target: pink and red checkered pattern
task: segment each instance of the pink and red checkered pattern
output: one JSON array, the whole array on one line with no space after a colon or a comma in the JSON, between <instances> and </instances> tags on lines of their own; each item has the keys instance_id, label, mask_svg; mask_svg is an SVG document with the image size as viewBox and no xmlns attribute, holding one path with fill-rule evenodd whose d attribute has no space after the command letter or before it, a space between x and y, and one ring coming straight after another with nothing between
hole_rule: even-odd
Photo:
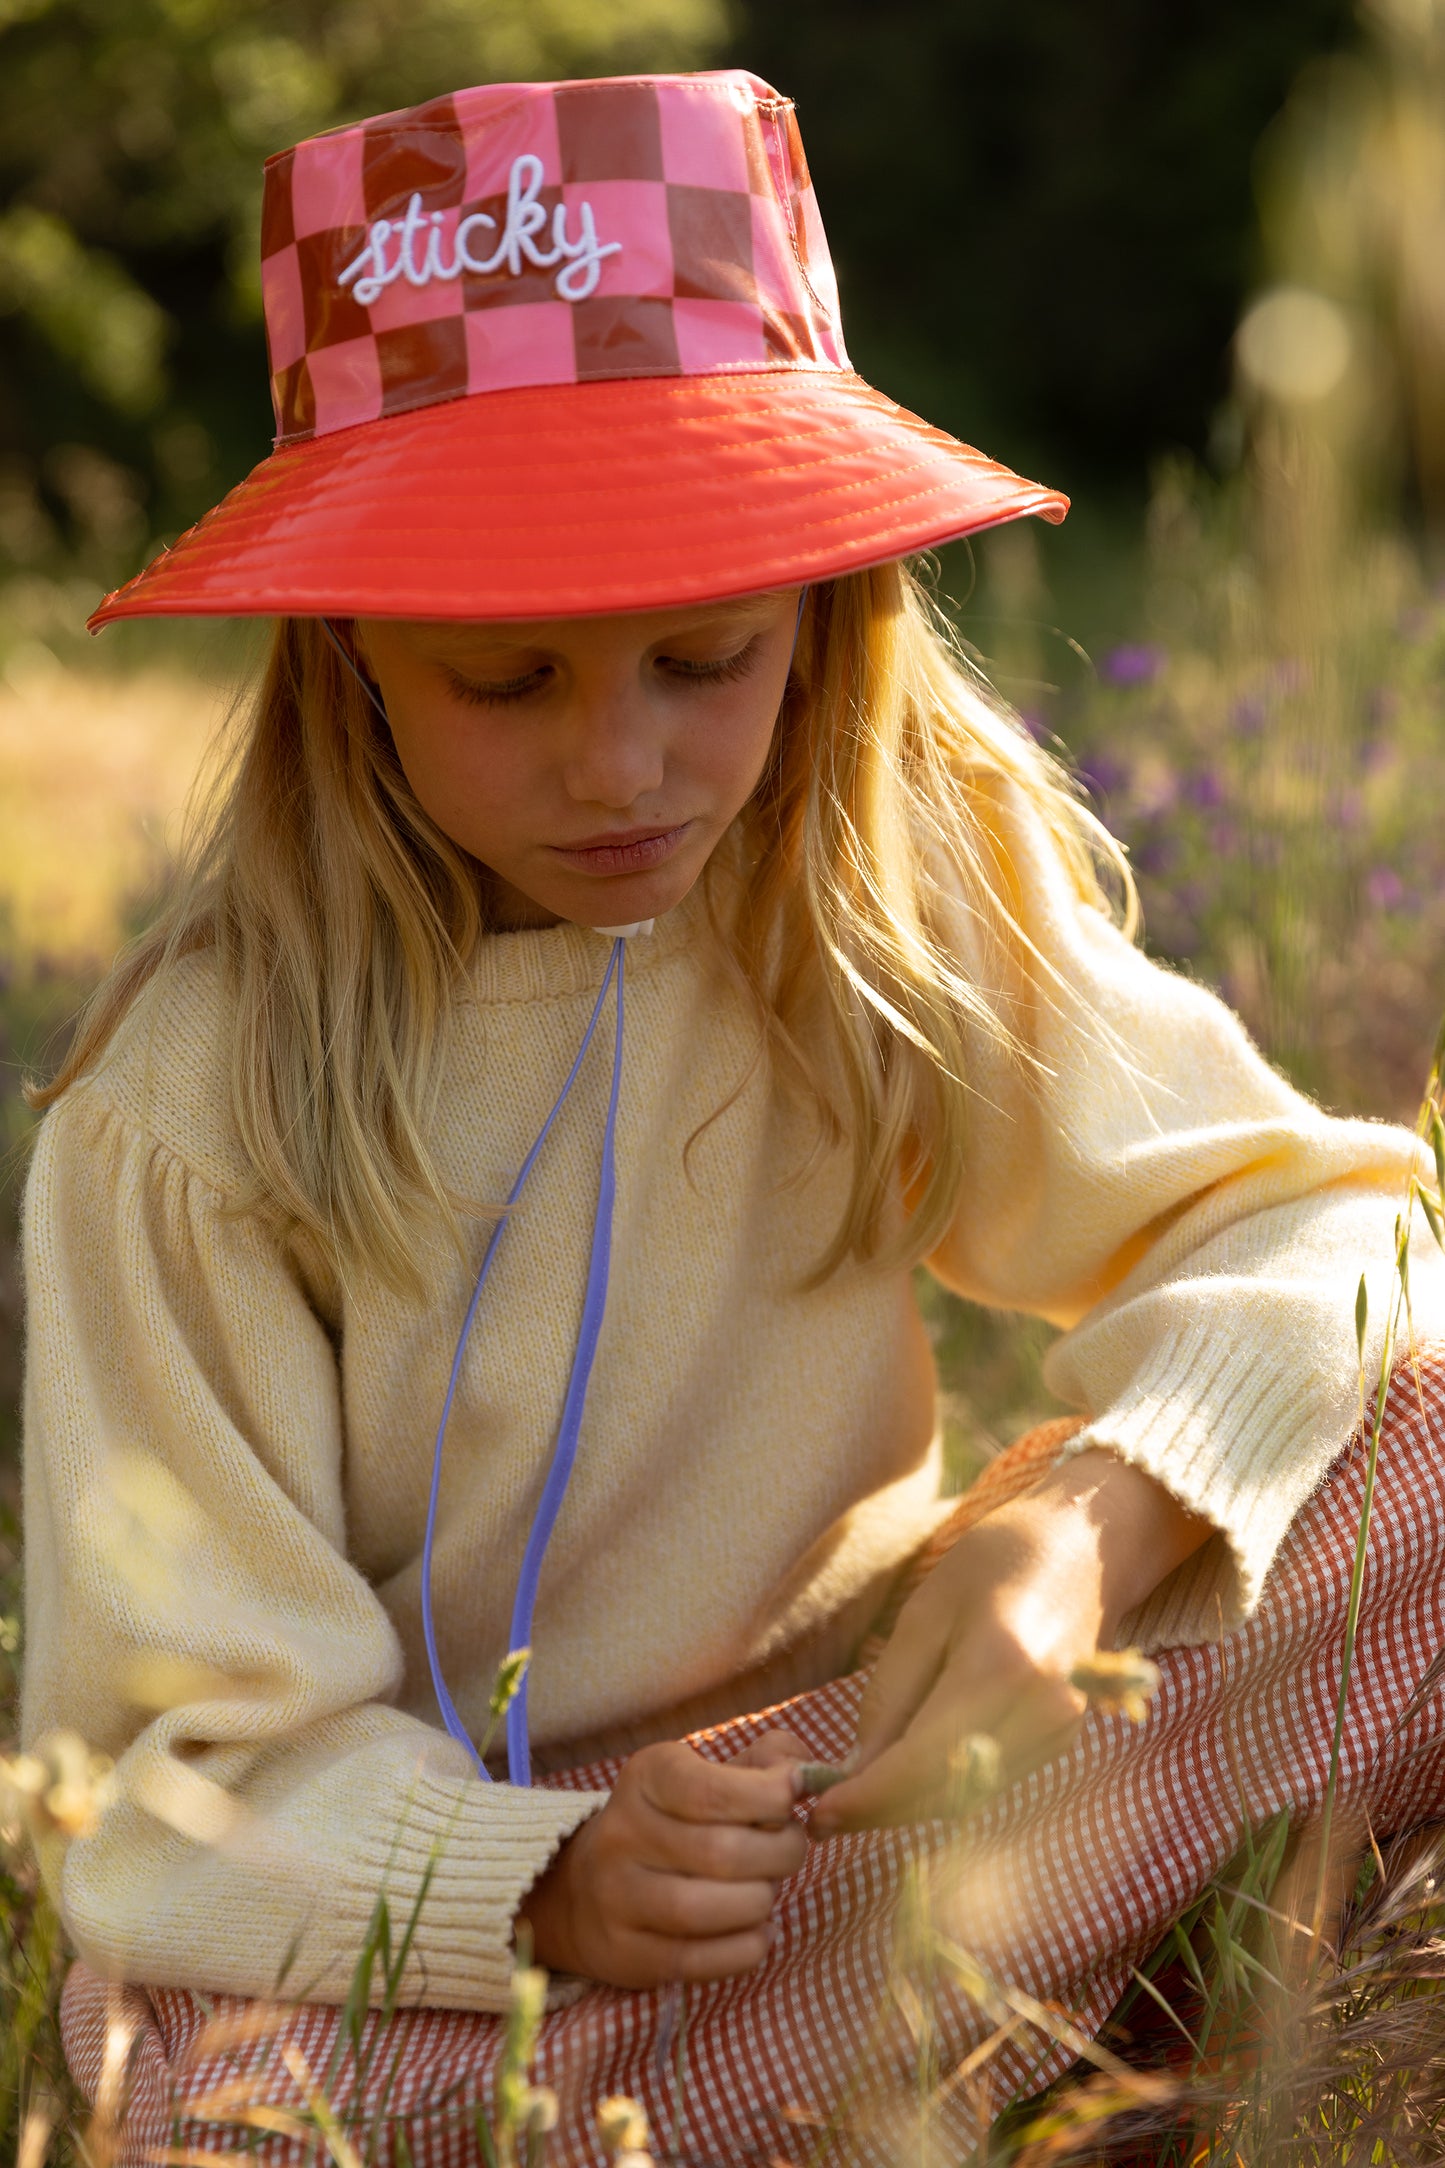
<instances>
[{"instance_id":1,"label":"pink and red checkered pattern","mask_svg":"<svg viewBox=\"0 0 1445 2168\"><path fill-rule=\"evenodd\" d=\"M972 1820L963 1839L940 1823L852 1836L818 1847L779 1896L777 1944L754 1976L688 1992L685 2085L678 2087L677 2005L669 1996L594 1989L545 2020L534 2077L558 2090L563 2118L545 2156L550 2168L588 2168L600 2158L591 2116L599 2099L620 2090L642 2099L665 2153L674 2113L681 2161L896 2164L924 2086L929 2087L938 2159L970 2155L980 2115L1048 2083L1073 2057L1068 2043L1025 2025L1002 2030L946 1973L937 1977L930 2075L903 2001L892 1989L903 1901L926 1873L943 1927L994 1978L1064 2010L1081 2033L1097 2030L1140 1960L1233 1853L1241 1831L1287 1809L1296 1830L1318 1817L1329 1763L1351 1567L1362 1504L1364 1454L1357 1442L1294 1522L1253 1620L1217 1645L1166 1651L1161 1689L1143 1726L1093 1711L1072 1749ZM315 2140L238 2129L236 2112L247 2100L304 2106L280 2051L289 2044L328 2088L363 2157L381 2167L462 2168L478 2159L472 2113L492 2097L503 2025L494 2017L419 2007L365 2020L360 2067L332 2006L280 2009L171 1988L111 1990L79 1964L68 1981L62 2022L71 2068L93 2098L111 2024L130 2042L131 2107L114 2168L247 2152L272 2168L303 2168ZM1445 1815L1445 1679L1434 1660L1445 1642L1445 1352L1421 1361L1421 1394L1407 1365L1389 1391L1344 1739L1337 1829L1386 1835ZM698 1736L698 1751L721 1760L780 1720L826 1760L848 1749L863 1679L856 1674L767 1713ZM965 1500L953 1530L1027 1486L1058 1447L1058 1425L997 1460ZM590 1790L614 1781L615 1762L546 1780Z\"/></svg>"},{"instance_id":2,"label":"pink and red checkered pattern","mask_svg":"<svg viewBox=\"0 0 1445 2168\"><path fill-rule=\"evenodd\" d=\"M309 140L268 161L263 202L262 280L278 443L294 442L473 392L631 377L703 376L768 369L847 369L834 275L790 101L741 70L704 74L475 88ZM604 256L566 299L551 264L557 226L575 246L589 213ZM510 189L516 174L532 178L534 240L485 273L470 267L507 240ZM354 266L374 246L394 276L366 306Z\"/></svg>"}]
</instances>

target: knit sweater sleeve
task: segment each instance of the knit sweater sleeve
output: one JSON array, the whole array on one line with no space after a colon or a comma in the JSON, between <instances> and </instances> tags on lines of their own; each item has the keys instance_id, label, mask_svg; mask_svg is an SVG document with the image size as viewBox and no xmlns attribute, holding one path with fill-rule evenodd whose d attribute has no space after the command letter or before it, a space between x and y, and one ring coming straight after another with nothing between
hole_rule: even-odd
<instances>
[{"instance_id":1,"label":"knit sweater sleeve","mask_svg":"<svg viewBox=\"0 0 1445 2168\"><path fill-rule=\"evenodd\" d=\"M1032 949L997 938L955 899L944 906L951 947L1015 1042L1011 1054L985 1026L974 1031L968 1057L968 1178L953 1222L930 1264L944 1282L979 1304L1039 1314L1068 1329L1046 1357L1045 1383L1086 1418L1073 1450L1104 1446L1144 1469L1215 1526L1216 1536L1157 1591L1125 1631L1152 1646L1212 1639L1248 1614L1290 1521L1353 1433L1360 1393L1354 1306L1362 1271L1370 1293L1366 1375L1374 1382L1392 1284L1396 1224L1419 1148L1407 1130L1379 1122L1332 1119L1296 1092L1260 1056L1237 1019L1210 991L1148 960L1080 890L1041 822L1015 791L1003 785L984 802L997 851L997 874ZM1438 1250L1417 1224L1409 1271L1417 1339L1445 1337L1445 1273Z\"/></svg>"},{"instance_id":2,"label":"knit sweater sleeve","mask_svg":"<svg viewBox=\"0 0 1445 2168\"><path fill-rule=\"evenodd\" d=\"M600 1796L484 1784L451 1739L389 1706L403 1677L400 1647L382 1604L345 1555L343 1395L332 1341L277 1242L105 1099L101 1081L74 1087L42 1125L27 1195L25 1249L30 1341L26 1405L28 1647L23 1722L27 1741L66 1727L117 1757L118 1796L93 1830L44 1863L75 1946L100 1969L152 1983L265 1995L286 1975L289 1993L341 2001L383 1889L396 1936L419 1905L402 1999L486 2010L506 2005L514 1909L561 1842L602 1803Z\"/></svg>"}]
</instances>

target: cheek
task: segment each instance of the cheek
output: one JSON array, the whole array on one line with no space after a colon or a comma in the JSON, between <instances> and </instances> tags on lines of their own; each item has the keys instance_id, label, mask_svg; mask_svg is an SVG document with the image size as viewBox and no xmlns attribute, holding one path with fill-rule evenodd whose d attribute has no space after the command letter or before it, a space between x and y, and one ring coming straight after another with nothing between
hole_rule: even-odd
<instances>
[{"instance_id":1,"label":"cheek","mask_svg":"<svg viewBox=\"0 0 1445 2168\"><path fill-rule=\"evenodd\" d=\"M516 743L486 729L486 718L468 711L464 715L401 716L393 726L394 740L402 769L420 805L453 841L483 856L482 846L503 841L534 793L535 783L525 762L518 760Z\"/></svg>"},{"instance_id":2,"label":"cheek","mask_svg":"<svg viewBox=\"0 0 1445 2168\"><path fill-rule=\"evenodd\" d=\"M761 777L771 748L783 686L738 686L733 698L700 730L695 760L721 797L734 802L735 810L745 803Z\"/></svg>"}]
</instances>

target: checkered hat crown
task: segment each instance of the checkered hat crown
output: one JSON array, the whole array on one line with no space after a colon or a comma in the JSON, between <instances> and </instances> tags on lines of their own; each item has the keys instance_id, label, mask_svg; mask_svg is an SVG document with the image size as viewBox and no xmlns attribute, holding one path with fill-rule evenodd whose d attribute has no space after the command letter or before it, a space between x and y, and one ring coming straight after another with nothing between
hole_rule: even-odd
<instances>
[{"instance_id":1,"label":"checkered hat crown","mask_svg":"<svg viewBox=\"0 0 1445 2168\"><path fill-rule=\"evenodd\" d=\"M268 161L263 205L262 276L278 443L290 443L437 402L496 389L628 377L702 376L773 369L847 370L834 275L791 103L747 73L480 87L312 139Z\"/></svg>"}]
</instances>

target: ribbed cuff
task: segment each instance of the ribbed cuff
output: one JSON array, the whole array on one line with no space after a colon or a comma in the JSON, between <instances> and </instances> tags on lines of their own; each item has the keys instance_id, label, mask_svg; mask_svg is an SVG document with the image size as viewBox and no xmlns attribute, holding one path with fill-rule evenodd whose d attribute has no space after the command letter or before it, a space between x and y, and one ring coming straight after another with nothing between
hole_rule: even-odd
<instances>
[{"instance_id":1,"label":"ribbed cuff","mask_svg":"<svg viewBox=\"0 0 1445 2168\"><path fill-rule=\"evenodd\" d=\"M363 1944L379 1893L386 1893L394 1949L420 1897L418 1926L402 1987L403 2002L493 2011L506 2009L514 1960L513 1937L516 1912L565 1841L608 1801L609 1793L531 1789L421 1774L411 1789L398 1825L351 1839L345 1876L337 1881L335 1933L355 1954ZM549 1991L549 2005L559 2006L581 1993L587 1983L560 1977Z\"/></svg>"},{"instance_id":2,"label":"ribbed cuff","mask_svg":"<svg viewBox=\"0 0 1445 2168\"><path fill-rule=\"evenodd\" d=\"M1064 1458L1096 1447L1109 1450L1154 1478L1190 1511L1211 1522L1219 1532L1157 1588L1121 1627L1119 1639L1149 1648L1214 1641L1240 1624L1254 1609L1276 1551L1321 1470L1292 1451L1299 1425L1300 1378L1288 1368L1261 1362L1258 1350L1178 1332L1156 1343L1126 1394L1066 1443Z\"/></svg>"}]
</instances>

